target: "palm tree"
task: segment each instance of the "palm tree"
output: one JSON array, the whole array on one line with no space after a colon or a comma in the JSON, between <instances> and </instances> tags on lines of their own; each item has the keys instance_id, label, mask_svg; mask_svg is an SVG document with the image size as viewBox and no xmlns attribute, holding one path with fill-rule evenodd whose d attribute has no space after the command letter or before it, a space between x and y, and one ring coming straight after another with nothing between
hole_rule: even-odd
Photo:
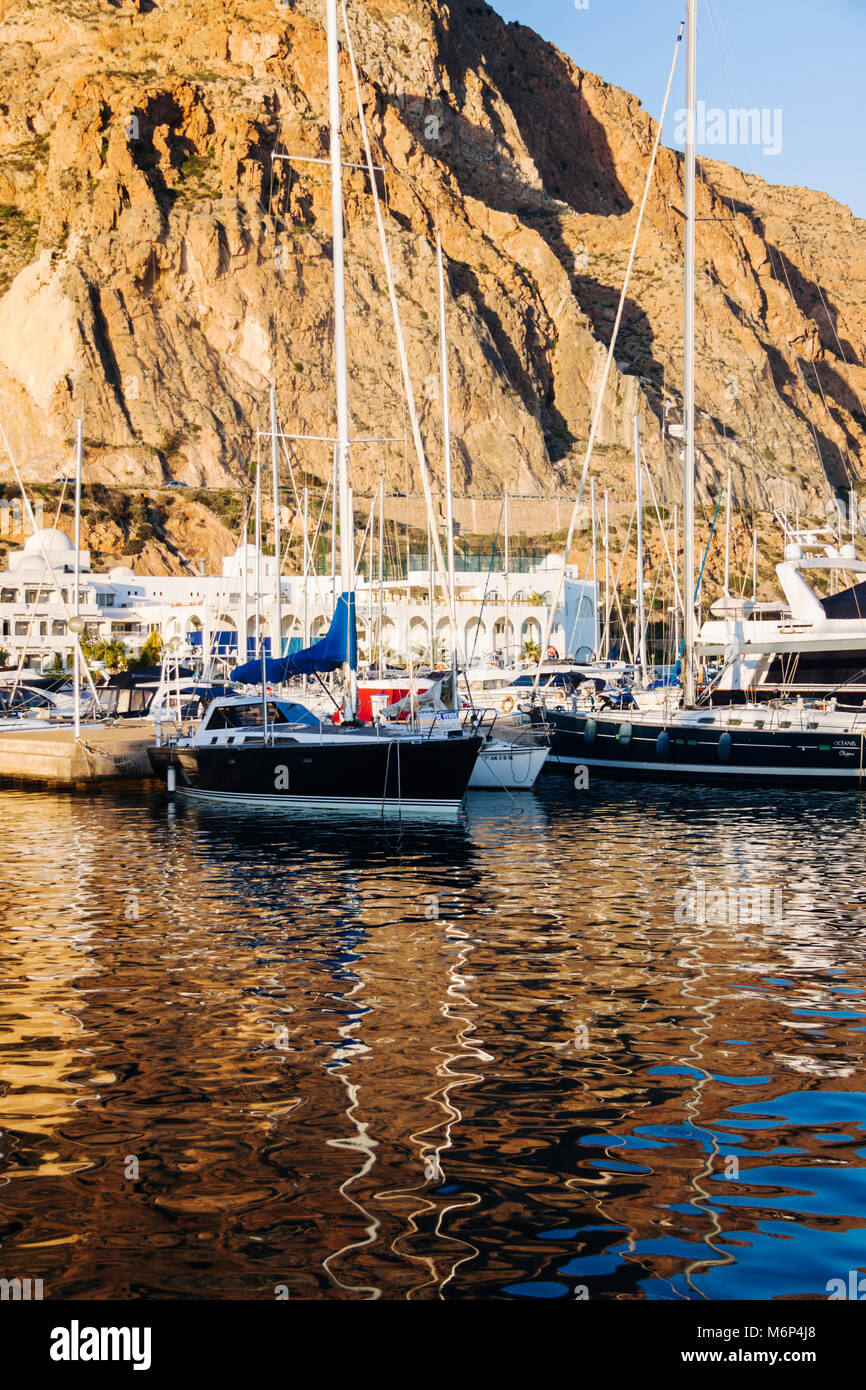
<instances>
[{"instance_id":1,"label":"palm tree","mask_svg":"<svg viewBox=\"0 0 866 1390\"><path fill-rule=\"evenodd\" d=\"M531 639L527 639L523 644L521 651L521 659L527 662L538 662L541 658L541 649L539 644Z\"/></svg>"},{"instance_id":2,"label":"palm tree","mask_svg":"<svg viewBox=\"0 0 866 1390\"><path fill-rule=\"evenodd\" d=\"M81 651L87 664L100 663L111 673L127 669L128 665L128 656L125 644L117 639L106 640L95 636L86 630L81 639Z\"/></svg>"},{"instance_id":3,"label":"palm tree","mask_svg":"<svg viewBox=\"0 0 866 1390\"><path fill-rule=\"evenodd\" d=\"M108 670L113 674L128 668L128 655L125 644L118 639L112 639L104 644L103 659Z\"/></svg>"}]
</instances>

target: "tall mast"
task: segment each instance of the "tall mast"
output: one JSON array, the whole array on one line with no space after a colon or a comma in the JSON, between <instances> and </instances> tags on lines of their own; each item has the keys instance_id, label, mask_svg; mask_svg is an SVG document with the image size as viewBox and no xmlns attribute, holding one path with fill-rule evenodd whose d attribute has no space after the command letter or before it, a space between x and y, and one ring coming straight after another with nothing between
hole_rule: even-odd
<instances>
[{"instance_id":1,"label":"tall mast","mask_svg":"<svg viewBox=\"0 0 866 1390\"><path fill-rule=\"evenodd\" d=\"M444 473L446 500L446 555L448 591L452 633L451 648L451 674L452 708L458 709L457 678L457 637L452 477L449 383L445 303L445 281L441 241L437 227L436 237L439 305L440 369L442 388Z\"/></svg>"},{"instance_id":2,"label":"tall mast","mask_svg":"<svg viewBox=\"0 0 866 1390\"><path fill-rule=\"evenodd\" d=\"M430 521L428 519L427 528L427 547L428 569L429 599L430 649L430 662L431 670L436 664L436 654L434 625L435 621L434 588L435 577L434 564L432 530Z\"/></svg>"},{"instance_id":3,"label":"tall mast","mask_svg":"<svg viewBox=\"0 0 866 1390\"><path fill-rule=\"evenodd\" d=\"M275 655L281 658L283 645L282 636L281 587L281 545L278 436L275 387L271 387L270 394L271 435L272 449L272 481L274 516L274 547L276 570L274 615L276 650Z\"/></svg>"},{"instance_id":4,"label":"tall mast","mask_svg":"<svg viewBox=\"0 0 866 1390\"><path fill-rule=\"evenodd\" d=\"M337 476L337 447L335 443L332 470L332 481L331 490L332 500L331 561L331 606L333 611L336 606L337 541L338 521Z\"/></svg>"},{"instance_id":5,"label":"tall mast","mask_svg":"<svg viewBox=\"0 0 866 1390\"><path fill-rule=\"evenodd\" d=\"M610 644L610 561L609 544L610 540L609 531L609 492L605 489L604 496L604 556L605 578L605 607L603 641L604 660L608 659Z\"/></svg>"},{"instance_id":6,"label":"tall mast","mask_svg":"<svg viewBox=\"0 0 866 1390\"><path fill-rule=\"evenodd\" d=\"M647 664L645 600L644 591L644 559L642 515L643 509L643 498L639 419L636 412L634 420L637 532L636 586L636 617L637 621L636 650L641 681L645 683Z\"/></svg>"},{"instance_id":7,"label":"tall mast","mask_svg":"<svg viewBox=\"0 0 866 1390\"><path fill-rule=\"evenodd\" d=\"M677 596L676 585L676 576L674 576L674 591L673 602L674 624L674 641L673 645L675 660L679 659L680 649L680 608ZM679 507L675 502L673 517L673 568L678 571L679 561Z\"/></svg>"},{"instance_id":8,"label":"tall mast","mask_svg":"<svg viewBox=\"0 0 866 1390\"><path fill-rule=\"evenodd\" d=\"M730 569L731 547L731 471L729 466L727 471L726 484L726 528L724 582L724 597L728 597L730 593Z\"/></svg>"},{"instance_id":9,"label":"tall mast","mask_svg":"<svg viewBox=\"0 0 866 1390\"><path fill-rule=\"evenodd\" d=\"M267 679L266 656L262 624L262 571L261 567L262 547L261 464L257 461L256 470L255 497L255 535L256 555L255 570L256 592L255 622L256 640L258 646L261 668L262 718L263 744L267 742L268 731L267 720Z\"/></svg>"},{"instance_id":10,"label":"tall mast","mask_svg":"<svg viewBox=\"0 0 866 1390\"><path fill-rule=\"evenodd\" d=\"M80 627L80 543L82 465L83 445L83 421L80 417L76 423L75 517L74 522L75 569L74 576L74 613L76 629ZM80 633L76 630L74 652L74 735L77 741L80 736L81 694L81 666Z\"/></svg>"},{"instance_id":11,"label":"tall mast","mask_svg":"<svg viewBox=\"0 0 866 1390\"><path fill-rule=\"evenodd\" d=\"M368 547L367 576L369 611L370 616L368 630L370 638L369 656L372 657L372 643L373 623L372 619L373 609L373 558L375 507L376 497L374 492L370 500Z\"/></svg>"},{"instance_id":12,"label":"tall mast","mask_svg":"<svg viewBox=\"0 0 866 1390\"><path fill-rule=\"evenodd\" d=\"M685 172L685 209L684 406L685 443L683 501L684 557L684 647L682 673L684 707L692 707L695 699L694 660L695 634L695 556L694 552L695 492L695 401L696 191L697 30L697 0L687 0L687 68Z\"/></svg>"},{"instance_id":13,"label":"tall mast","mask_svg":"<svg viewBox=\"0 0 866 1390\"><path fill-rule=\"evenodd\" d=\"M312 556L309 545L309 488L305 485L303 497L303 565L302 569L303 579L303 648L309 646L309 601L308 597L310 576L312 572ZM306 695L308 677L305 672L303 679L303 688Z\"/></svg>"},{"instance_id":14,"label":"tall mast","mask_svg":"<svg viewBox=\"0 0 866 1390\"><path fill-rule=\"evenodd\" d=\"M505 657L506 667L509 663L510 649L509 635L510 629L510 538L509 515L509 498L507 485L504 494L504 570L505 620Z\"/></svg>"},{"instance_id":15,"label":"tall mast","mask_svg":"<svg viewBox=\"0 0 866 1390\"><path fill-rule=\"evenodd\" d=\"M593 660L598 660L600 655L599 647L600 641L600 620L598 586L596 494L595 478L591 478L591 513L592 535L592 567L594 622L594 641Z\"/></svg>"},{"instance_id":16,"label":"tall mast","mask_svg":"<svg viewBox=\"0 0 866 1390\"><path fill-rule=\"evenodd\" d=\"M245 506L244 519L244 526L241 551L242 559L241 590L241 631L238 635L238 650L240 662L246 662L249 656L247 635L248 619L248 562L247 549L249 537L249 523L250 517L249 508Z\"/></svg>"},{"instance_id":17,"label":"tall mast","mask_svg":"<svg viewBox=\"0 0 866 1390\"><path fill-rule=\"evenodd\" d=\"M384 667L382 647L384 599L383 555L384 551L384 522L385 480L383 471L380 481L379 506L378 560L379 580L378 627L377 647L378 651L378 672L380 679L384 672Z\"/></svg>"},{"instance_id":18,"label":"tall mast","mask_svg":"<svg viewBox=\"0 0 866 1390\"><path fill-rule=\"evenodd\" d=\"M349 437L345 267L343 215L341 124L339 81L339 50L337 0L325 0L329 91L329 111L334 292L334 354L337 420L337 486L339 501L340 556L340 577L342 594L347 598L352 593L354 566L354 543L349 492ZM353 721L356 711L356 674L347 661L343 667L345 691L344 718Z\"/></svg>"}]
</instances>

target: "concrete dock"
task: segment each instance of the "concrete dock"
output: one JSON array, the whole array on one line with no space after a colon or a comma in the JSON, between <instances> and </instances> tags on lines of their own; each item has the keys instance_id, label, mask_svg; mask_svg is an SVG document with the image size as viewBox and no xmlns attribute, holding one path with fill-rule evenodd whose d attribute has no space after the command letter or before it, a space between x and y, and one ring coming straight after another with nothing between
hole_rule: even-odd
<instances>
[{"instance_id":1,"label":"concrete dock","mask_svg":"<svg viewBox=\"0 0 866 1390\"><path fill-rule=\"evenodd\" d=\"M152 776L147 750L156 742L156 728L153 720L125 720L110 724L82 724L78 742L71 727L1 731L0 736L0 778L17 781L71 785L127 779L139 779Z\"/></svg>"}]
</instances>

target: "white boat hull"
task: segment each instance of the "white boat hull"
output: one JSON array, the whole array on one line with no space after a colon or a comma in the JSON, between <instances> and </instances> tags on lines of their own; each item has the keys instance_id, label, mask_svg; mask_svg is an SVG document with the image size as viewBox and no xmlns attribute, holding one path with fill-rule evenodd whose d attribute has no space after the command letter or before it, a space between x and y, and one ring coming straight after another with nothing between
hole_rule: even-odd
<instances>
[{"instance_id":1,"label":"white boat hull","mask_svg":"<svg viewBox=\"0 0 866 1390\"><path fill-rule=\"evenodd\" d=\"M531 790L540 774L549 753L548 746L511 745L498 742L482 746L469 782L469 790Z\"/></svg>"}]
</instances>

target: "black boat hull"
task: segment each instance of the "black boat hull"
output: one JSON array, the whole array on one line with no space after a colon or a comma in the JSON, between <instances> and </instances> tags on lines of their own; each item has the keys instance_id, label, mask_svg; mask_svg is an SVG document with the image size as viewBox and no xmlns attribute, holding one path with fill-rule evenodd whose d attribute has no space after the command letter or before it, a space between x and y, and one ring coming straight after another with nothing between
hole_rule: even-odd
<instances>
[{"instance_id":1,"label":"black boat hull","mask_svg":"<svg viewBox=\"0 0 866 1390\"><path fill-rule=\"evenodd\" d=\"M573 777L578 766L593 770L599 777L676 782L698 782L717 785L808 786L847 790L866 788L866 729L847 734L801 729L799 718L789 729L738 727L732 722L724 727L676 726L662 721L629 721L627 714L610 718L593 713L533 712L534 723L544 721L550 732L551 750L544 771Z\"/></svg>"},{"instance_id":2,"label":"black boat hull","mask_svg":"<svg viewBox=\"0 0 866 1390\"><path fill-rule=\"evenodd\" d=\"M161 776L174 766L177 792L203 799L238 802L282 809L363 811L432 814L457 811L463 801L482 741L480 737L437 739L409 737L357 740L347 733L344 740L323 742L277 741L266 746L186 747L169 746L150 749L152 767Z\"/></svg>"}]
</instances>

